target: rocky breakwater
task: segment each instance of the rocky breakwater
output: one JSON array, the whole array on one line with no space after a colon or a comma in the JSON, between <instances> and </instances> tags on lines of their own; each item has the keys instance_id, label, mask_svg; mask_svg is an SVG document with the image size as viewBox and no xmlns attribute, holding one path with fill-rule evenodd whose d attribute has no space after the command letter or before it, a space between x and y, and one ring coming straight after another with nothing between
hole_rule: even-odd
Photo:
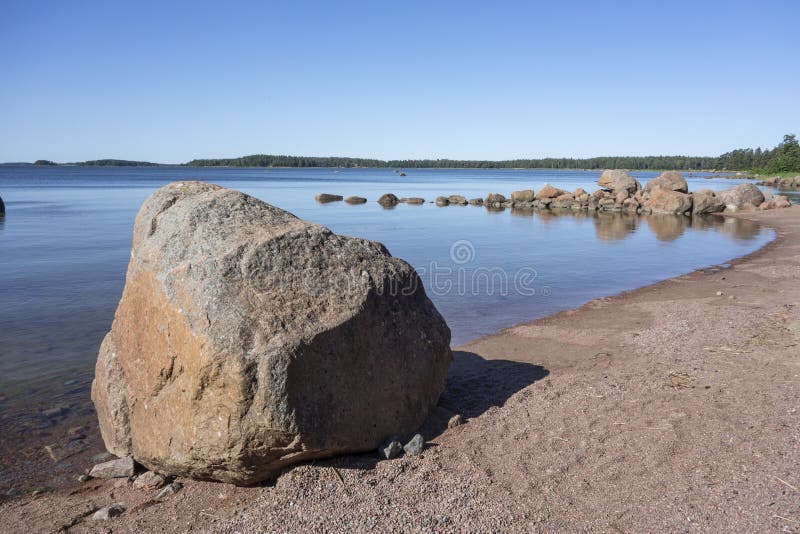
<instances>
[{"instance_id":1,"label":"rocky breakwater","mask_svg":"<svg viewBox=\"0 0 800 534\"><path fill-rule=\"evenodd\" d=\"M105 445L115 456L131 457L154 472L248 485L273 478L287 465L310 459L376 449L388 436L413 433L423 422L441 394L451 357L449 328L426 295L415 270L376 242L342 236L239 192L200 182L176 182L161 188L145 201L136 218L131 256L124 290L111 329L100 347L92 393Z\"/></svg>"},{"instance_id":2,"label":"rocky breakwater","mask_svg":"<svg viewBox=\"0 0 800 534\"><path fill-rule=\"evenodd\" d=\"M792 177L786 176L787 177L776 176L767 178L758 184L774 187L781 189L793 190L800 189L800 175Z\"/></svg>"},{"instance_id":3,"label":"rocky breakwater","mask_svg":"<svg viewBox=\"0 0 800 534\"><path fill-rule=\"evenodd\" d=\"M786 197L763 192L753 184L741 184L725 191L716 192L706 189L690 193L685 178L678 171L668 171L651 180L643 188L641 183L624 170L605 170L597 181L599 189L590 194L580 187L572 193L547 184L534 193L532 190L514 191L508 200L503 195L492 193L487 197L486 205L495 208L531 208L555 210L590 211L612 211L642 214L679 214L688 215L788 207L790 203Z\"/></svg>"}]
</instances>

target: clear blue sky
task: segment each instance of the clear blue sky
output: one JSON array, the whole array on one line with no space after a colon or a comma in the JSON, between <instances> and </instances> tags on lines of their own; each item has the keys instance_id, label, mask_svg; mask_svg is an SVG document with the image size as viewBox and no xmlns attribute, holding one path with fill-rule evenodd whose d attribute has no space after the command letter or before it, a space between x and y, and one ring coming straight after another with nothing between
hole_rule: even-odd
<instances>
[{"instance_id":1,"label":"clear blue sky","mask_svg":"<svg viewBox=\"0 0 800 534\"><path fill-rule=\"evenodd\" d=\"M64 1L4 0L0 17L0 161L31 161L42 157L62 162L107 157L177 163L197 157L227 157L258 153L398 158L500 159L518 157L671 154L716 155L735 147L776 145L787 132L800 133L800 1L538 2L282 2Z\"/></svg>"}]
</instances>

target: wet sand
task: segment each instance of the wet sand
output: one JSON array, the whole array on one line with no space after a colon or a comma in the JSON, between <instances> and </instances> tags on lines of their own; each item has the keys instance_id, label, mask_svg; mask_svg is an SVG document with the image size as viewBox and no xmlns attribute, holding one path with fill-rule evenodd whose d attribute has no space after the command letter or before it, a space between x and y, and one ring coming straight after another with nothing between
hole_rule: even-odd
<instances>
[{"instance_id":1,"label":"wet sand","mask_svg":"<svg viewBox=\"0 0 800 534\"><path fill-rule=\"evenodd\" d=\"M379 462L373 453L299 465L271 485L243 489L217 483L186 481L184 489L162 504L146 505L154 493L134 489L128 481L91 481L37 494L15 497L0 504L0 523L9 531L54 531L71 525L69 531L226 531L511 530L737 531L796 530L800 527L800 387L800 283L800 206L739 215L777 229L777 240L750 256L732 262L730 267L699 271L506 330L459 347L439 409L424 429L430 447L419 457ZM119 518L97 524L84 516L88 510L122 501L128 510ZM444 423L453 411L468 417L468 424L446 431ZM71 458L75 476L91 464L82 456ZM603 284L587 273L586 283Z\"/></svg>"}]
</instances>

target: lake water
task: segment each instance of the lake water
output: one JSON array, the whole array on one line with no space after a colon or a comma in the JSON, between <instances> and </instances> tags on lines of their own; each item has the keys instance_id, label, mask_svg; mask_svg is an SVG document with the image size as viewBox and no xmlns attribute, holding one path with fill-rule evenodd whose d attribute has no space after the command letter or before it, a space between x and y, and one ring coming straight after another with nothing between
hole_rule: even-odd
<instances>
[{"instance_id":1,"label":"lake water","mask_svg":"<svg viewBox=\"0 0 800 534\"><path fill-rule=\"evenodd\" d=\"M471 197L526 188L538 189L546 182L572 191L579 186L593 192L599 172L507 170L409 170L404 178L388 169L291 169L0 167L0 192L8 212L0 224L0 409L5 420L53 409L59 415L90 412L88 393L99 343L110 326L122 289L129 254L133 219L141 203L155 188L174 180L200 179L238 189L341 233L382 241L394 255L409 261L419 271L430 296L451 327L454 346L505 327L579 305L594 298L614 294L753 252L772 238L774 233L746 221L668 216L643 218L620 214L582 215L515 211L492 212L481 207L437 207L430 203L383 209L374 200L385 192L431 199L438 195L461 194ZM366 196L370 201L365 205L317 204L313 196L320 192ZM690 177L690 188L732 188L738 181ZM657 173L633 173L643 182Z\"/></svg>"}]
</instances>

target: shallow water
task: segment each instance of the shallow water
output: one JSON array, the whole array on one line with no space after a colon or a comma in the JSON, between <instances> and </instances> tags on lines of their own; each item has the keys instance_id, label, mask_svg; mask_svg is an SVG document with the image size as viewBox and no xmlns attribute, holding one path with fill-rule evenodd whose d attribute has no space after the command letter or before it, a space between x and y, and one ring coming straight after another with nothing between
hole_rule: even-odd
<instances>
[{"instance_id":1,"label":"shallow water","mask_svg":"<svg viewBox=\"0 0 800 534\"><path fill-rule=\"evenodd\" d=\"M5 200L7 215L0 222L0 408L23 401L31 413L61 405L67 412L86 410L93 367L100 341L110 325L124 282L134 216L142 201L156 188L172 180L202 179L243 191L341 233L382 241L394 255L408 260L420 273L430 296L450 325L455 345L517 323L576 306L597 297L611 295L752 252L771 239L774 233L746 221L665 216L644 218L619 214L580 215L510 210L497 212L470 206L400 205L387 211L373 200L389 191L401 196L422 196L431 201L437 195L461 194L470 197L531 187L537 189L546 182L570 190L580 187L592 191L599 172L507 170L409 170L404 178L388 169L259 169L0 167L0 195ZM319 192L366 196L370 200L366 205L317 204L312 197ZM690 178L690 188L725 189L742 181L699 177ZM643 182L657 173L633 173Z\"/></svg>"}]
</instances>

